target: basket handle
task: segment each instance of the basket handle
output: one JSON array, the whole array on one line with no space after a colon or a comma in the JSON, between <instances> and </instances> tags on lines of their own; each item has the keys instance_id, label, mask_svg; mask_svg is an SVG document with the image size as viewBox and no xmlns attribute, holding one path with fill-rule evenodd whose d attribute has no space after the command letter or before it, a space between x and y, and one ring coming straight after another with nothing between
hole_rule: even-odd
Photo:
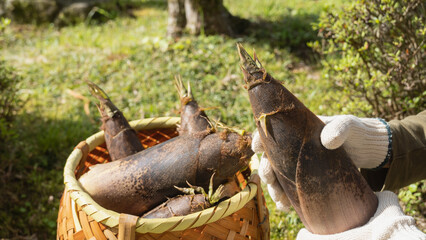
<instances>
[{"instance_id":1,"label":"basket handle","mask_svg":"<svg viewBox=\"0 0 426 240\"><path fill-rule=\"evenodd\" d=\"M82 154L82 156L77 168L78 169L76 175L77 177L81 176L82 172L84 168L84 165L86 161L87 157L89 153L90 148L86 141L82 141L74 148L81 150Z\"/></svg>"},{"instance_id":2,"label":"basket handle","mask_svg":"<svg viewBox=\"0 0 426 240\"><path fill-rule=\"evenodd\" d=\"M250 164L250 168L252 169L252 173L250 177L250 181L248 182L252 182L257 185L257 191L256 200L259 219L259 224L261 228L263 235L261 236L263 240L267 240L270 239L270 228L269 221L267 221L269 218L269 212L267 208L265 207L266 205L262 189L260 177L258 174L258 170L260 165L260 161L258 155L254 154L251 159Z\"/></svg>"},{"instance_id":3,"label":"basket handle","mask_svg":"<svg viewBox=\"0 0 426 240\"><path fill-rule=\"evenodd\" d=\"M256 183L257 187L257 193L256 197L257 207L259 219L259 224L262 230L263 235L262 236L262 240L266 240L270 238L270 229L269 222L267 221L269 217L269 213L267 209L265 207L264 197L263 196L261 184L259 175L257 174L257 170L256 168L254 172L250 177L250 182Z\"/></svg>"},{"instance_id":4,"label":"basket handle","mask_svg":"<svg viewBox=\"0 0 426 240\"><path fill-rule=\"evenodd\" d=\"M135 239L136 225L137 222L139 217L133 215L127 214L120 214L119 220L118 239L119 240L133 240Z\"/></svg>"}]
</instances>

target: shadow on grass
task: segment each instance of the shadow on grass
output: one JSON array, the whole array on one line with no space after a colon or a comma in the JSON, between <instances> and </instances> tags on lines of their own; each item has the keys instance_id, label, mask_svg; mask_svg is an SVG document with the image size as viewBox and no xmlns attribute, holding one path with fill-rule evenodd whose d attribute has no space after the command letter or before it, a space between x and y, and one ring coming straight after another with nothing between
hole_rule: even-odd
<instances>
[{"instance_id":1,"label":"shadow on grass","mask_svg":"<svg viewBox=\"0 0 426 240\"><path fill-rule=\"evenodd\" d=\"M105 10L115 12L115 15L118 15L122 17L136 17L133 13L134 10L148 9L151 8L167 11L167 1L153 0L143 0L139 1L135 0L116 0L115 5L115 7L110 7Z\"/></svg>"},{"instance_id":2,"label":"shadow on grass","mask_svg":"<svg viewBox=\"0 0 426 240\"><path fill-rule=\"evenodd\" d=\"M167 11L167 1L153 0L144 0L140 1L134 0L117 0L113 3L101 4L98 7L99 7L106 12L102 13L97 10L91 18L96 21L91 22L97 24L102 24L106 22L115 18L121 17L128 18L135 18L137 17L134 12L135 10L152 9L157 9ZM96 4L94 7L97 7Z\"/></svg>"},{"instance_id":3,"label":"shadow on grass","mask_svg":"<svg viewBox=\"0 0 426 240\"><path fill-rule=\"evenodd\" d=\"M269 45L273 48L283 49L287 49L305 62L312 62L316 60L315 53L307 44L318 39L317 32L312 28L312 24L318 20L319 16L314 14L310 14L302 13L304 14L288 15L284 15L276 21L272 21L264 19L253 20L249 28L246 32L247 41L251 41L261 45L265 44Z\"/></svg>"},{"instance_id":4,"label":"shadow on grass","mask_svg":"<svg viewBox=\"0 0 426 240\"><path fill-rule=\"evenodd\" d=\"M0 238L23 239L55 239L56 229L56 222L60 198L64 189L63 180L63 168L68 156L77 144L92 134L98 131L98 127L93 124L84 116L78 117L82 121L44 119L38 116L24 114L17 116L14 128L16 132L15 137L6 140L0 150L0 191L3 195L0 199Z\"/></svg>"},{"instance_id":5,"label":"shadow on grass","mask_svg":"<svg viewBox=\"0 0 426 240\"><path fill-rule=\"evenodd\" d=\"M148 0L144 0L142 1L137 1L135 2L139 2L139 6L141 7L152 8L167 9L167 1L165 0L152 0L146 1ZM132 1L130 2L134 2L136 1Z\"/></svg>"},{"instance_id":6,"label":"shadow on grass","mask_svg":"<svg viewBox=\"0 0 426 240\"><path fill-rule=\"evenodd\" d=\"M316 60L315 54L307 44L318 39L317 33L311 25L318 21L320 15L301 11L296 11L292 9L288 9L283 12L283 14L275 20L271 20L259 17L254 19L243 19L236 15L234 15L232 22L235 26L236 38L242 38L247 42L255 43L258 45L269 45L273 48L286 49L301 59L306 62L312 62ZM135 9L154 8L159 8L167 11L167 1L152 0L150 1L141 1L138 5L134 5ZM164 36L167 34L164 31Z\"/></svg>"}]
</instances>

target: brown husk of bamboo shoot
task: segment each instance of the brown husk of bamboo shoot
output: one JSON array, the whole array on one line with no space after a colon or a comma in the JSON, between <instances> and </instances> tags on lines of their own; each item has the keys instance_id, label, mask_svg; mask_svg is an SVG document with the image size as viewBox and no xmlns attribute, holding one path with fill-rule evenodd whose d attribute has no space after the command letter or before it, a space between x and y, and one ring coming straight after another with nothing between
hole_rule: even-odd
<instances>
[{"instance_id":1,"label":"brown husk of bamboo shoot","mask_svg":"<svg viewBox=\"0 0 426 240\"><path fill-rule=\"evenodd\" d=\"M187 181L204 188L209 186L210 176L215 172L214 187L226 182L231 178L241 169L246 168L253 153L250 147L251 143L251 137L247 135L242 136L234 132L218 133L213 133L213 128L203 112L193 98L191 93L186 96L191 96L191 101L182 101L180 135L167 141L122 159L112 162L93 166L90 171L83 175L79 180L84 189L88 192L97 203L104 207L119 212L140 215L146 212L180 193L173 187L185 185ZM192 102L196 104L186 104Z\"/></svg>"},{"instance_id":2,"label":"brown husk of bamboo shoot","mask_svg":"<svg viewBox=\"0 0 426 240\"><path fill-rule=\"evenodd\" d=\"M177 216L183 216L209 208L212 205L208 201L203 194L197 194L193 195L184 195L175 197L168 200L164 203L155 208L141 217L150 219L155 218L167 218Z\"/></svg>"},{"instance_id":3,"label":"brown husk of bamboo shoot","mask_svg":"<svg viewBox=\"0 0 426 240\"><path fill-rule=\"evenodd\" d=\"M188 89L186 89L184 85L180 76L175 76L175 85L178 92L181 104L180 113L181 117L181 121L179 129L178 128L179 135L192 134L208 134L214 131L214 129L209 119L206 114L199 106L192 93L190 85L188 81Z\"/></svg>"},{"instance_id":4,"label":"brown husk of bamboo shoot","mask_svg":"<svg viewBox=\"0 0 426 240\"><path fill-rule=\"evenodd\" d=\"M145 218L167 218L175 216L182 216L201 211L215 205L224 199L232 197L240 191L240 189L234 180L232 180L222 185L219 197L220 201L216 203L212 204L207 197L203 194L197 194L177 196L167 200L166 202L158 206L141 217Z\"/></svg>"},{"instance_id":5,"label":"brown husk of bamboo shoot","mask_svg":"<svg viewBox=\"0 0 426 240\"><path fill-rule=\"evenodd\" d=\"M100 102L98 108L101 115L102 124L101 128L104 132L105 140L109 155L112 161L118 160L134 154L144 149L139 139L135 130L131 127L121 111L115 106L105 92L100 87L93 83L88 82L88 85L91 92Z\"/></svg>"},{"instance_id":6,"label":"brown husk of bamboo shoot","mask_svg":"<svg viewBox=\"0 0 426 240\"><path fill-rule=\"evenodd\" d=\"M204 183L208 182L211 175L215 172L214 185L215 188L224 183L226 178L228 180L233 177L238 170L242 170L248 167L248 163L254 153L251 150L251 135L243 135L233 132L224 131L208 135L203 139L200 145L200 149L198 159L199 166L204 166L197 172L197 181Z\"/></svg>"},{"instance_id":7,"label":"brown husk of bamboo shoot","mask_svg":"<svg viewBox=\"0 0 426 240\"><path fill-rule=\"evenodd\" d=\"M167 200L167 197L172 198L180 193L173 186L178 186L186 184L186 181L195 182L195 178L197 170L197 160L198 150L201 140L185 136L178 136L167 141L149 148L123 159L103 164L98 164L91 167L90 171L83 175L79 180L83 187L97 203L106 208L121 213L126 213L136 215L140 215Z\"/></svg>"},{"instance_id":8,"label":"brown husk of bamboo shoot","mask_svg":"<svg viewBox=\"0 0 426 240\"><path fill-rule=\"evenodd\" d=\"M173 186L184 186L187 181L203 188L209 188L209 177L215 172L214 186L225 183L239 170L246 167L253 153L250 148L251 139L246 136L241 136L236 133L229 133L225 138L218 133L214 133L204 138L196 138L184 135L179 136L123 159L108 163L95 165L85 174L79 180L84 189L88 192L97 203L104 207L118 212L139 215L155 207L170 198L180 194Z\"/></svg>"},{"instance_id":9,"label":"brown husk of bamboo shoot","mask_svg":"<svg viewBox=\"0 0 426 240\"><path fill-rule=\"evenodd\" d=\"M238 48L242 64L242 69L247 86L250 101L261 140L266 154L281 185L305 226L313 233L320 234L330 234L342 232L365 224L375 213L377 206L377 198L350 159L343 148L329 150L323 147L320 141L320 134L324 124L321 120L300 102L296 97L264 70L256 56L254 60L250 57L240 44Z\"/></svg>"}]
</instances>

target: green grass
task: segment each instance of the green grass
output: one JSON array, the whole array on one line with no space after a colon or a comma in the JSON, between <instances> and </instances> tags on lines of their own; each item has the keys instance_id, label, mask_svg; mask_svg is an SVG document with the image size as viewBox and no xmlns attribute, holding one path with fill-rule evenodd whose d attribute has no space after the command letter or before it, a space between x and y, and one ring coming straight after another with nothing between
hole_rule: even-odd
<instances>
[{"instance_id":1,"label":"green grass","mask_svg":"<svg viewBox=\"0 0 426 240\"><path fill-rule=\"evenodd\" d=\"M0 189L10 201L1 201L0 222L0 238L35 235L40 239L53 239L56 232L56 220L59 202L63 190L62 171L67 156L78 143L99 130L100 122L94 99L90 95L85 81L91 81L101 86L129 120L162 116L178 116L178 95L173 86L173 75L180 74L185 82L190 80L195 97L203 107L218 107L207 112L211 118L220 120L229 125L253 131L255 126L239 66L236 43L242 41L247 50L255 49L264 67L276 78L280 80L316 114L338 114L335 110L328 108L327 101L333 90L321 78L319 65L306 60L297 51L298 46L303 46L316 34L311 30L303 30L313 22L325 6L329 6L332 1L279 1L267 0L234 1L226 0L226 4L232 13L261 22L272 24L271 32L256 31L251 35L236 39L219 36L182 37L177 43L165 38L167 18L166 4L148 2L135 12L136 18L121 17L99 25L88 25L82 24L58 29L52 26L11 25L0 39L1 57L15 67L24 80L20 85L19 96L27 103L17 116L14 125L18 137L11 140L10 151L6 153L7 159L2 161L5 184ZM266 193L267 203L271 213L271 239L294 239L302 225L294 211L287 214L276 211L273 203ZM90 100L88 113L84 109L87 101L75 97L75 93L81 94L84 98ZM297 38L295 42L289 41L293 38L292 31Z\"/></svg>"},{"instance_id":2,"label":"green grass","mask_svg":"<svg viewBox=\"0 0 426 240\"><path fill-rule=\"evenodd\" d=\"M56 230L56 218L60 196L63 189L61 171L67 156L78 142L98 131L99 125L97 110L85 84L86 79L99 84L129 119L177 115L178 97L172 82L174 75L180 74L184 80L191 82L195 96L203 107L218 107L207 113L214 119L219 119L229 125L254 131L254 124L240 69L235 44L242 41L247 49L255 49L263 64L276 78L281 80L306 103L314 110L324 113L333 113L321 105L321 98L326 96L325 84L318 84L317 71L314 66L307 66L288 48L280 48L265 41L256 41L256 36L238 39L232 39L220 36L185 37L175 43L165 38L167 12L163 5L148 5L136 11L137 19L119 18L101 25L80 25L57 29L51 26L36 27L15 25L7 29L2 45L1 53L4 59L14 66L24 79L19 95L28 102L17 117L16 125L19 137L13 158L21 161L8 163L16 168L8 179L18 191L6 187L5 191L11 195L12 203L3 203L10 210L0 216L6 222L0 233L2 237L36 234L39 238L53 238ZM287 215L274 211L274 205L267 196L268 205L271 210L271 225L273 238L294 238L302 225L294 212ZM262 2L260 7L252 7L246 12L238 12L242 6L228 0L230 11L248 18L274 20L285 17L290 17L288 7L281 11L276 7L280 2L268 1ZM72 96L69 89L91 100L88 115L84 111L85 102ZM255 6L253 1L248 6ZM298 10L304 12L303 7Z\"/></svg>"}]
</instances>

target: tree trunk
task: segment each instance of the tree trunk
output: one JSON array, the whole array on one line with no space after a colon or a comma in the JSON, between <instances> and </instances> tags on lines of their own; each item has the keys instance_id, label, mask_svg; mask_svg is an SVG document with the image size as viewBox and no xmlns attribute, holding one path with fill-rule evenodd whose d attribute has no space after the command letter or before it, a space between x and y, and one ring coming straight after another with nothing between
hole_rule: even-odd
<instances>
[{"instance_id":1,"label":"tree trunk","mask_svg":"<svg viewBox=\"0 0 426 240\"><path fill-rule=\"evenodd\" d=\"M232 15L223 5L223 0L184 0L184 10L179 10L179 14L184 11L186 16L186 26L190 33L196 35L200 34L202 31L206 34L222 34L232 36L238 35L243 33L250 23L249 21ZM172 11L176 6L176 0L169 0L169 26L171 19L176 19L176 10ZM174 7L170 4L175 4Z\"/></svg>"},{"instance_id":2,"label":"tree trunk","mask_svg":"<svg viewBox=\"0 0 426 240\"><path fill-rule=\"evenodd\" d=\"M200 10L201 8L200 1L198 0L185 0L185 11L186 19L187 21L186 26L190 33L191 34L196 35L200 34L203 23L202 15Z\"/></svg>"},{"instance_id":3,"label":"tree trunk","mask_svg":"<svg viewBox=\"0 0 426 240\"><path fill-rule=\"evenodd\" d=\"M250 23L248 20L244 19L234 16L227 10L223 4L223 0L199 0L201 8L200 11L202 11L203 21L204 30L206 34L223 34L231 36L242 34L246 29Z\"/></svg>"},{"instance_id":4,"label":"tree trunk","mask_svg":"<svg viewBox=\"0 0 426 240\"><path fill-rule=\"evenodd\" d=\"M167 35L173 38L176 38L181 36L186 23L184 5L184 0L168 0L168 18Z\"/></svg>"}]
</instances>

